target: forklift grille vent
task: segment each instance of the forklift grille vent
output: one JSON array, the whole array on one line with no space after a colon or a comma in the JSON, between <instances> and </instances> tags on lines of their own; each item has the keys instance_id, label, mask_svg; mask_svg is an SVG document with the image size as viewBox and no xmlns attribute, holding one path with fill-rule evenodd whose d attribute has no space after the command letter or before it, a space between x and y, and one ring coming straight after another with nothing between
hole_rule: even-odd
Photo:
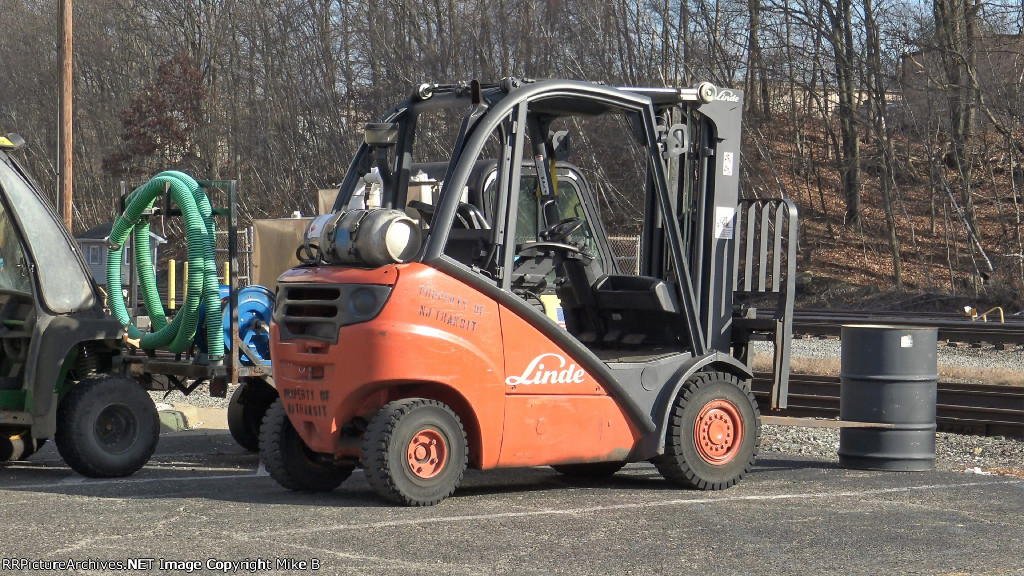
<instances>
[{"instance_id":1,"label":"forklift grille vent","mask_svg":"<svg viewBox=\"0 0 1024 576\"><path fill-rule=\"evenodd\" d=\"M336 286L310 286L306 285L290 286L281 285L281 291L275 314L282 340L301 339L322 340L336 344L340 325L339 314L342 303L342 290Z\"/></svg>"},{"instance_id":2,"label":"forklift grille vent","mask_svg":"<svg viewBox=\"0 0 1024 576\"><path fill-rule=\"evenodd\" d=\"M274 320L279 328L281 340L306 339L319 340L337 344L339 330L343 326L371 320L380 312L391 291L391 286L351 284L334 285L310 284L281 284L274 314Z\"/></svg>"}]
</instances>

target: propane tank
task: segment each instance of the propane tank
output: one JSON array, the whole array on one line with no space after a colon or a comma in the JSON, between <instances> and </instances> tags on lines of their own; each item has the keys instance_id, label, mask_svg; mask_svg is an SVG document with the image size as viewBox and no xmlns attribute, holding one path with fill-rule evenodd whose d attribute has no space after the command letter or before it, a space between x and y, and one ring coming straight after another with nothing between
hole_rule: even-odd
<instances>
[{"instance_id":1,"label":"propane tank","mask_svg":"<svg viewBox=\"0 0 1024 576\"><path fill-rule=\"evenodd\" d=\"M347 264L374 267L405 262L414 257L419 251L422 241L419 225L402 211L391 209L356 209L319 217L313 221L307 229L305 239L306 244L315 243L318 247L321 260L331 264Z\"/></svg>"},{"instance_id":2,"label":"propane tank","mask_svg":"<svg viewBox=\"0 0 1024 576\"><path fill-rule=\"evenodd\" d=\"M300 249L300 253L304 253L314 260L306 263L312 263L320 258L321 248L325 247L320 243L325 229L338 214L325 214L314 217L307 226L303 238L303 245Z\"/></svg>"}]
</instances>

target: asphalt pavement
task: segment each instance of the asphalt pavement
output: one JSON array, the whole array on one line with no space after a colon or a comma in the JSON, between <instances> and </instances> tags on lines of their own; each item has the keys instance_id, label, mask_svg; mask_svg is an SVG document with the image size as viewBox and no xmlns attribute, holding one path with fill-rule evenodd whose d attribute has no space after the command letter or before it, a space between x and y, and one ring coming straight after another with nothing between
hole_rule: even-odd
<instances>
[{"instance_id":1,"label":"asphalt pavement","mask_svg":"<svg viewBox=\"0 0 1024 576\"><path fill-rule=\"evenodd\" d=\"M651 464L633 464L606 481L577 484L546 468L467 472L463 486L449 499L432 508L399 508L378 500L359 469L340 489L328 494L299 494L282 489L260 469L257 457L236 446L224 430L214 429L163 435L153 460L140 472L127 479L95 480L80 477L64 465L51 442L27 462L0 465L0 574L414 574L873 574L1024 574L1024 480L959 472L886 473L842 469L837 461L770 454L736 487L712 494L668 487Z\"/></svg>"}]
</instances>

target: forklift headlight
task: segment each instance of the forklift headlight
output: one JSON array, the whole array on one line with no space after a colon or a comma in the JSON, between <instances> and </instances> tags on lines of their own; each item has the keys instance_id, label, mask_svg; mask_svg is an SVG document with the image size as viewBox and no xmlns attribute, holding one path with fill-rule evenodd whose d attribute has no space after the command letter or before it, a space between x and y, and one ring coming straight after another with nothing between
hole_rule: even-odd
<instances>
[{"instance_id":1,"label":"forklift headlight","mask_svg":"<svg viewBox=\"0 0 1024 576\"><path fill-rule=\"evenodd\" d=\"M342 297L346 300L339 309L341 320L340 325L354 324L369 321L376 317L382 310L391 292L392 286L372 285L349 285L342 292Z\"/></svg>"},{"instance_id":2,"label":"forklift headlight","mask_svg":"<svg viewBox=\"0 0 1024 576\"><path fill-rule=\"evenodd\" d=\"M370 286L365 286L357 289L350 294L348 306L349 311L353 318L371 318L377 314L382 306L383 300L378 298L376 291ZM381 296L387 297L386 293Z\"/></svg>"},{"instance_id":3,"label":"forklift headlight","mask_svg":"<svg viewBox=\"0 0 1024 576\"><path fill-rule=\"evenodd\" d=\"M377 148L383 147L385 148L393 146L397 144L399 133L399 125L396 123L369 123L365 126L364 133L364 141L369 146Z\"/></svg>"}]
</instances>

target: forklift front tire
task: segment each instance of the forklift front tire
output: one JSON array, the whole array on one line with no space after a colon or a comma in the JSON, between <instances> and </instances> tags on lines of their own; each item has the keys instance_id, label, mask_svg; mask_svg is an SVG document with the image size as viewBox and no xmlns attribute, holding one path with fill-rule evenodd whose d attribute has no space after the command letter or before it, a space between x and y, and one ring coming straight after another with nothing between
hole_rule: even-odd
<instances>
[{"instance_id":1,"label":"forklift front tire","mask_svg":"<svg viewBox=\"0 0 1024 576\"><path fill-rule=\"evenodd\" d=\"M380 496L395 503L413 506L426 506L435 505L452 494L461 482L468 462L468 444L466 434L459 418L447 405L434 400L414 398L391 402L380 409L370 421L364 436L362 460L369 483Z\"/></svg>"},{"instance_id":2,"label":"forklift front tire","mask_svg":"<svg viewBox=\"0 0 1024 576\"><path fill-rule=\"evenodd\" d=\"M694 374L682 387L670 411L664 454L652 460L667 480L679 486L704 490L720 490L733 486L753 467L760 441L760 413L752 393L731 374L716 372Z\"/></svg>"},{"instance_id":3,"label":"forklift front tire","mask_svg":"<svg viewBox=\"0 0 1024 576\"><path fill-rule=\"evenodd\" d=\"M272 478L282 486L293 491L312 492L328 492L334 490L348 478L355 468L354 464L331 461L329 455L322 455L309 449L292 424L287 415L282 401L278 399L271 405L263 419L260 436L260 455L265 468Z\"/></svg>"},{"instance_id":4,"label":"forklift front tire","mask_svg":"<svg viewBox=\"0 0 1024 576\"><path fill-rule=\"evenodd\" d=\"M99 375L82 381L72 388L61 401L58 408L58 423L55 440L60 455L73 470L87 477L121 477L131 475L147 463L155 450L159 437L159 417L154 402L138 383L125 377L113 375Z\"/></svg>"}]
</instances>

